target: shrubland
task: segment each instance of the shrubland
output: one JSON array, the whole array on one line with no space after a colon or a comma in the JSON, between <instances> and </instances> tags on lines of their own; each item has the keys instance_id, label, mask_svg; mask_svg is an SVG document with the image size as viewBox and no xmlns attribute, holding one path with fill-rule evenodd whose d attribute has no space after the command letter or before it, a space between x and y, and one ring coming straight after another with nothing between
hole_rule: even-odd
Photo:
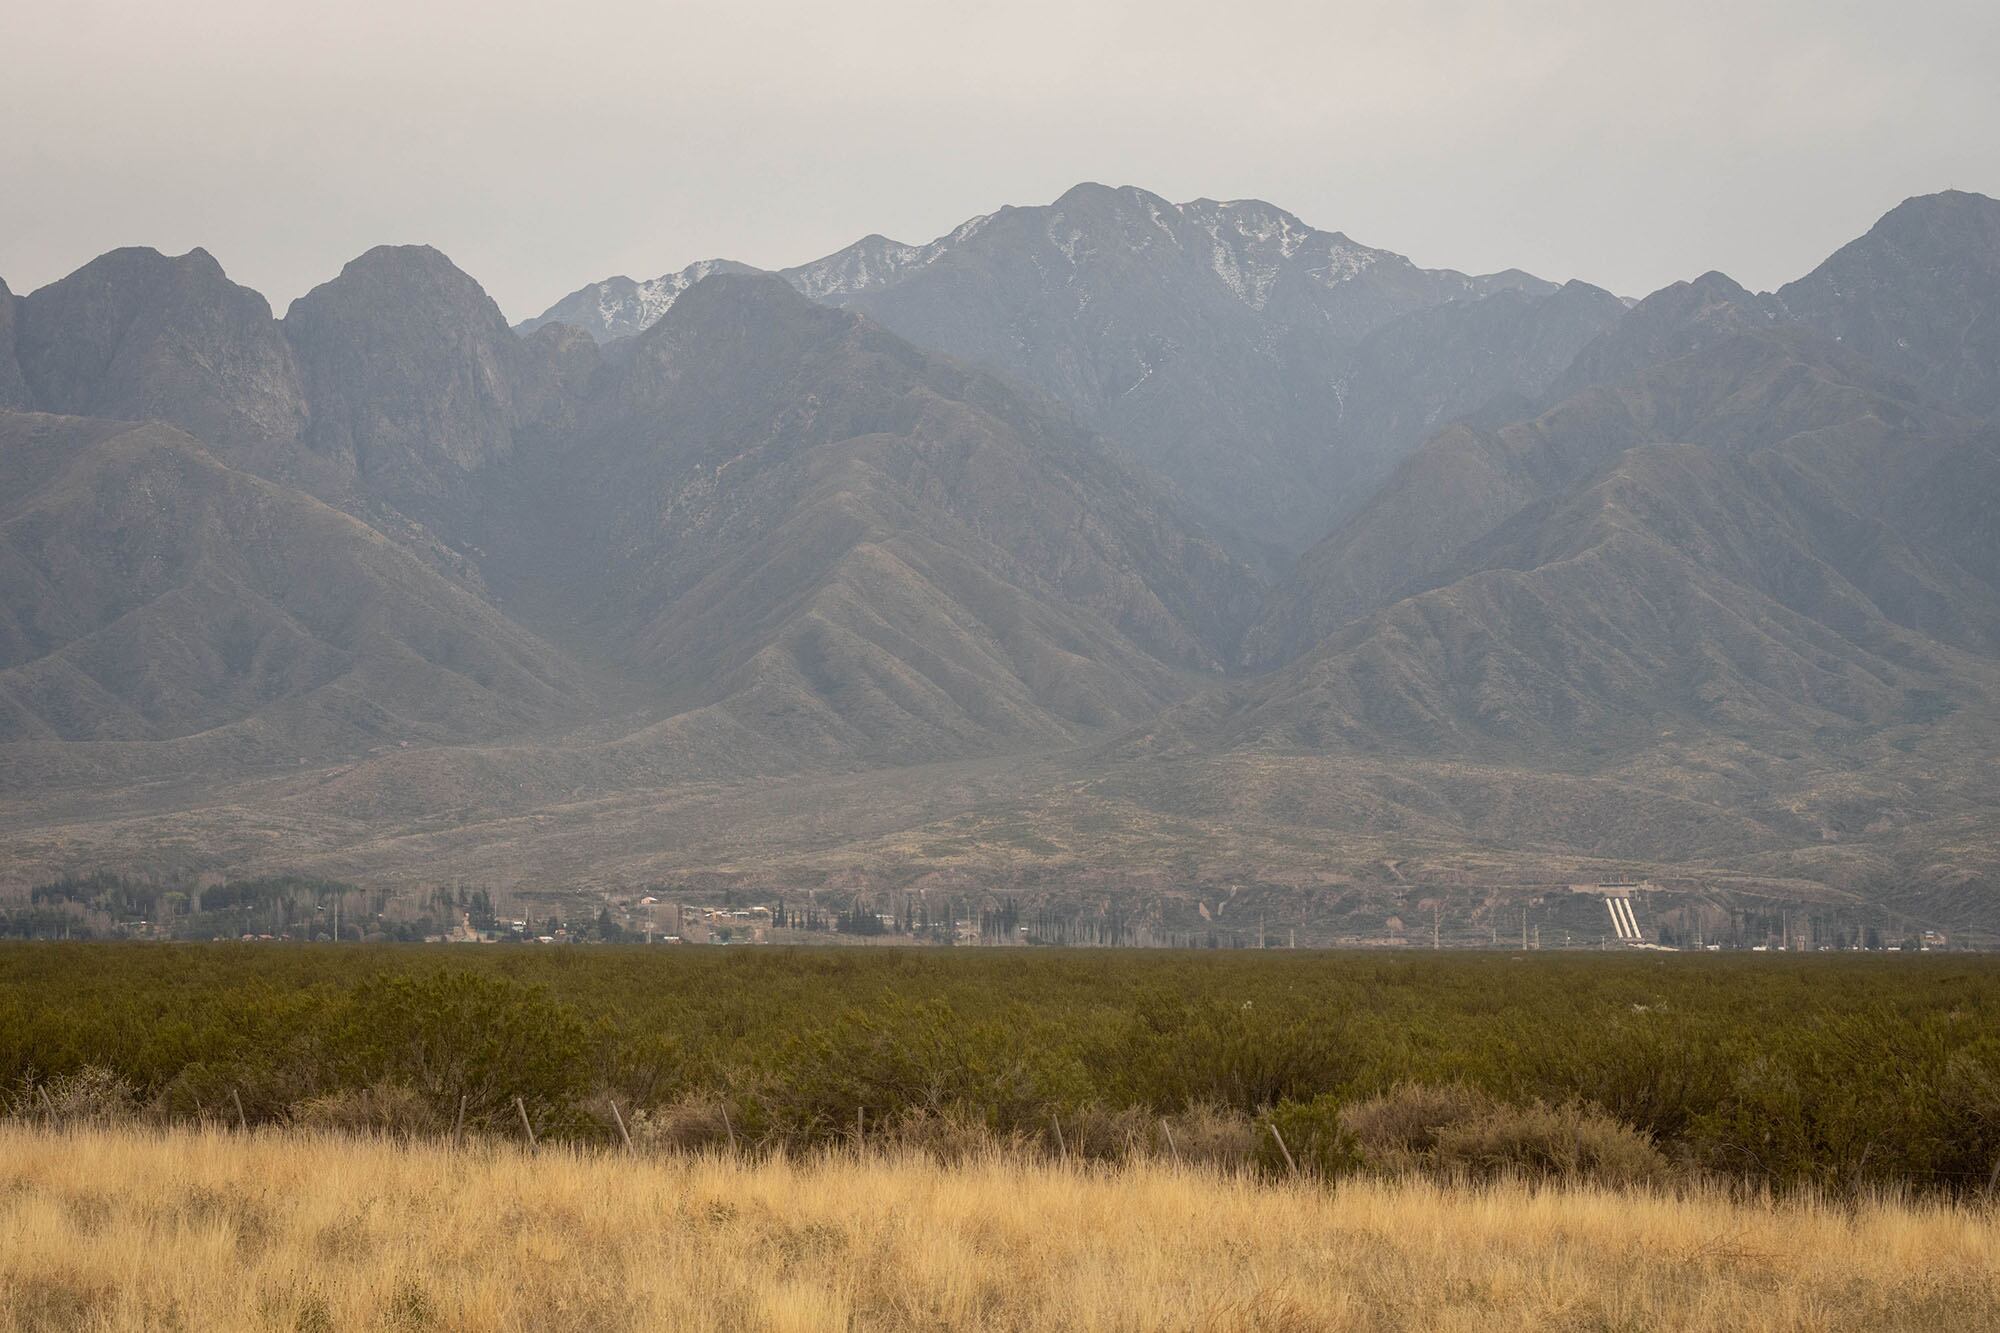
<instances>
[{"instance_id":1,"label":"shrubland","mask_svg":"<svg viewBox=\"0 0 2000 1333\"><path fill-rule=\"evenodd\" d=\"M2000 964L1973 955L1903 958L1507 954L1175 953L1146 951L545 949L244 945L41 944L0 946L0 1083L14 1118L55 1123L280 1124L425 1137L526 1138L622 1149L621 1120L639 1151L727 1149L768 1156L864 1142L957 1161L992 1152L1072 1160L1179 1162L1278 1174L1749 1187L1858 1196L1881 1189L1963 1197L1991 1190L2000 1160Z\"/></svg>"}]
</instances>

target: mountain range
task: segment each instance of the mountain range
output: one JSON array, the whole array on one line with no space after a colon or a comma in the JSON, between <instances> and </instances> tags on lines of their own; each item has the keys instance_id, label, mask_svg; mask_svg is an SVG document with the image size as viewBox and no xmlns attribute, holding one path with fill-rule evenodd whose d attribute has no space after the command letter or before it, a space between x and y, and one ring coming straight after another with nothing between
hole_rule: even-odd
<instances>
[{"instance_id":1,"label":"mountain range","mask_svg":"<svg viewBox=\"0 0 2000 1333\"><path fill-rule=\"evenodd\" d=\"M1624 311L1617 298L1580 282L1561 287L1517 271L1481 276L1419 268L1402 256L1312 228L1282 209L1256 201L1173 203L1143 190L1084 184L1044 207L1010 208L971 220L926 246L874 237L779 275L811 299L857 310L912 341L994 370L1042 393L1177 485L1216 536L1245 559L1275 573L1355 505L1403 451L1439 424L1502 393L1537 391ZM521 329L567 321L604 340L647 328L700 276L743 266L709 261L640 284L618 277L582 288Z\"/></svg>"},{"instance_id":2,"label":"mountain range","mask_svg":"<svg viewBox=\"0 0 2000 1333\"><path fill-rule=\"evenodd\" d=\"M923 246L873 238L779 274L717 259L647 281L605 279L513 328L475 280L429 247L378 247L277 315L204 252L113 251L41 290L0 302L0 880L96 869L301 870L375 882L974 890L1143 902L1179 894L1219 913L1242 892L1299 921L1387 919L1413 892L1476 897L1614 872L1813 903L1874 904L1953 930L2000 930L2000 816L1993 760L2000 705L2000 202L1956 191L1908 200L1801 279L1761 295L1713 272L1631 302L1584 283L1425 269L1257 201L1172 203L1142 190L1081 185L1046 207L1000 209Z\"/></svg>"}]
</instances>

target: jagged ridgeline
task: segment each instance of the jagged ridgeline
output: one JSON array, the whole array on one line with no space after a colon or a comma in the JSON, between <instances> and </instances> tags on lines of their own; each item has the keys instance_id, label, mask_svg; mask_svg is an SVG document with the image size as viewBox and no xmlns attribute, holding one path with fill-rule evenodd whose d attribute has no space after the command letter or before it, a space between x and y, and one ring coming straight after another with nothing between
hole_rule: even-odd
<instances>
[{"instance_id":1,"label":"jagged ridgeline","mask_svg":"<svg viewBox=\"0 0 2000 1333\"><path fill-rule=\"evenodd\" d=\"M0 289L0 875L8 893L98 871L243 879L290 874L376 886L628 886L671 878L787 893L990 896L1031 920L1115 920L1137 932L1252 891L1291 929L1381 933L1410 896L1643 873L1693 894L1897 911L1918 926L1993 931L2000 633L2000 203L1961 192L1910 199L1798 281L1761 295L1715 273L1630 301L1580 282L1426 269L1257 201L1172 203L1141 190L1082 185L1045 207L1001 209L924 245L874 238L782 274L711 260L651 280L605 279L514 328L473 278L425 246L371 249L278 316L207 254L118 250L27 296Z\"/></svg>"}]
</instances>

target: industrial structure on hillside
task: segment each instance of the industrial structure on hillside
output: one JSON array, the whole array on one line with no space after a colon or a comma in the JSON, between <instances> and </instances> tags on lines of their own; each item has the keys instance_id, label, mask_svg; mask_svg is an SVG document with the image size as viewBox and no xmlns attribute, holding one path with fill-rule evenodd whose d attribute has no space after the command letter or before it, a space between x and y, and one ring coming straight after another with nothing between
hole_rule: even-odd
<instances>
[{"instance_id":1,"label":"industrial structure on hillside","mask_svg":"<svg viewBox=\"0 0 2000 1333\"><path fill-rule=\"evenodd\" d=\"M1633 903L1633 894L1657 888L1651 881L1616 880L1600 882L1596 884L1569 885L1571 892L1602 896L1616 935L1620 942L1630 945L1643 945L1648 942L1636 919Z\"/></svg>"}]
</instances>

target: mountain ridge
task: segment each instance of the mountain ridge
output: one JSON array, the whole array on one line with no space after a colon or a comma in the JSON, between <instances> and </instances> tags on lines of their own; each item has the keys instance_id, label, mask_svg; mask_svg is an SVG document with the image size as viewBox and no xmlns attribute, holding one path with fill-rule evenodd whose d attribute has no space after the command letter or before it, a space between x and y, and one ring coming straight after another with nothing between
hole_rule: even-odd
<instances>
[{"instance_id":1,"label":"mountain ridge","mask_svg":"<svg viewBox=\"0 0 2000 1333\"><path fill-rule=\"evenodd\" d=\"M1412 884L1454 893L1628 871L1873 903L1991 930L2000 865L1991 756L2000 742L2000 426L1992 415L2000 205L1973 195L1918 197L1775 294L1708 273L1627 304L1586 283L1432 275L1271 208L1085 185L1042 207L999 210L921 248L868 237L811 275L690 270L646 330L604 342L559 318L517 333L474 280L430 248L380 247L276 317L203 253L116 252L24 298L0 289L0 742L0 879L184 855L205 868L293 868L405 883L442 875L600 885L704 875L718 883L1122 895L1260 886L1302 911L1392 912Z\"/></svg>"},{"instance_id":2,"label":"mountain ridge","mask_svg":"<svg viewBox=\"0 0 2000 1333\"><path fill-rule=\"evenodd\" d=\"M1520 365L1512 376L1492 370L1526 341L1492 320L1472 319L1477 329L1419 402L1404 404L1359 348L1367 337L1403 315L1508 293L1548 298L1562 289L1516 270L1481 276L1419 268L1402 256L1310 227L1285 210L1256 200L1171 202L1143 190L1085 182L1044 206L1009 207L968 220L936 240L917 246L875 235L779 275L816 300L855 307L912 341L995 371L1060 402L1195 498L1200 517L1239 555L1273 571L1332 523L1404 448L1417 443L1438 418L1478 407L1491 389L1532 391L1549 369ZM530 324L580 310L594 338L641 322L634 309L619 308L607 321L591 313L611 294L601 284L578 292ZM1578 343L1619 314L1606 300L1592 316L1578 314L1567 337ZM1357 378L1369 416L1342 429Z\"/></svg>"}]
</instances>

